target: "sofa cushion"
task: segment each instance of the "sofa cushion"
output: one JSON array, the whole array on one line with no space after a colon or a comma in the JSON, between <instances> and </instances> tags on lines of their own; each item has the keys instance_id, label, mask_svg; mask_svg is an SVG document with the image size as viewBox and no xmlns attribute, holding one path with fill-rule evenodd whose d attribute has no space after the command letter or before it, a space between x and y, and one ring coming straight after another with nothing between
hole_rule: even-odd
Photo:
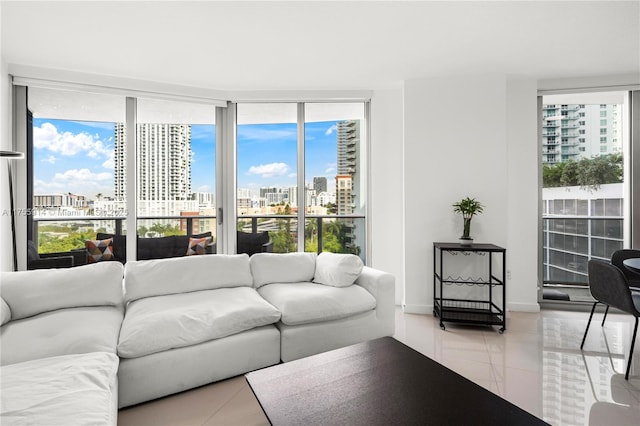
<instances>
[{"instance_id":1,"label":"sofa cushion","mask_svg":"<svg viewBox=\"0 0 640 426\"><path fill-rule=\"evenodd\" d=\"M74 268L37 270L10 272L3 272L1 276L0 287L4 299L11 309L12 320L23 318L58 309L88 306L114 306L122 303L123 299L122 288L123 266L116 262L101 262L95 264L79 266Z\"/></svg>"},{"instance_id":2,"label":"sofa cushion","mask_svg":"<svg viewBox=\"0 0 640 426\"><path fill-rule=\"evenodd\" d=\"M239 333L253 328L275 323L280 319L280 312L258 295L255 289L248 287L237 287L162 296L137 300L129 304L122 326L118 347L118 354L124 358L134 358L175 348L189 346Z\"/></svg>"},{"instance_id":3,"label":"sofa cushion","mask_svg":"<svg viewBox=\"0 0 640 426\"><path fill-rule=\"evenodd\" d=\"M10 308L3 298L0 298L0 313L1 323L0 325L3 325L11 320L11 312Z\"/></svg>"},{"instance_id":4,"label":"sofa cushion","mask_svg":"<svg viewBox=\"0 0 640 426\"><path fill-rule=\"evenodd\" d=\"M238 253L246 253L250 255L263 252L263 245L269 242L269 235L268 231L257 233L250 233L239 231L237 231L237 243Z\"/></svg>"},{"instance_id":5,"label":"sofa cushion","mask_svg":"<svg viewBox=\"0 0 640 426\"><path fill-rule=\"evenodd\" d=\"M24 319L11 321L0 328L0 339L2 343L2 349L0 353L0 364L4 365L46 357L80 353L86 353L99 351L116 353L118 338L123 318L123 307L88 307L64 309L44 313Z\"/></svg>"},{"instance_id":6,"label":"sofa cushion","mask_svg":"<svg viewBox=\"0 0 640 426\"><path fill-rule=\"evenodd\" d=\"M110 238L102 240L89 240L85 241L85 246L87 253L87 263L95 263L101 261L109 261L114 259L113 254L113 238Z\"/></svg>"},{"instance_id":7,"label":"sofa cushion","mask_svg":"<svg viewBox=\"0 0 640 426\"><path fill-rule=\"evenodd\" d=\"M145 260L172 257L176 257L175 248L175 236L166 236L168 237L146 238L137 238L137 260ZM186 252L186 248L181 254L183 256Z\"/></svg>"},{"instance_id":8,"label":"sofa cushion","mask_svg":"<svg viewBox=\"0 0 640 426\"><path fill-rule=\"evenodd\" d=\"M240 255L222 255L188 256L177 258L127 262L125 266L125 298L127 302L147 297L221 288L245 286L251 286L253 281L251 274L248 255L242 254Z\"/></svg>"},{"instance_id":9,"label":"sofa cushion","mask_svg":"<svg viewBox=\"0 0 640 426\"><path fill-rule=\"evenodd\" d=\"M60 356L25 362L2 367L0 423L10 425L115 425L117 421L117 404L118 394L117 385L118 357L111 353L97 352L89 354Z\"/></svg>"},{"instance_id":10,"label":"sofa cushion","mask_svg":"<svg viewBox=\"0 0 640 426\"><path fill-rule=\"evenodd\" d=\"M266 284L277 283L284 283L307 282L312 280L315 272L316 258L317 254L313 253L295 252L297 253L257 253L250 257L251 272L253 276L253 281L254 287L258 288Z\"/></svg>"},{"instance_id":11,"label":"sofa cushion","mask_svg":"<svg viewBox=\"0 0 640 426\"><path fill-rule=\"evenodd\" d=\"M352 285L360 275L364 266L362 260L358 256L351 254L339 254L328 252L323 252L318 255L316 262L315 276L312 282L337 287L346 287Z\"/></svg>"},{"instance_id":12,"label":"sofa cushion","mask_svg":"<svg viewBox=\"0 0 640 426\"><path fill-rule=\"evenodd\" d=\"M375 309L376 305L376 300L368 291L357 285L341 288L305 282L304 283L286 284L279 283L266 285L258 289L259 293L282 313L281 321L288 325L297 325L345 318Z\"/></svg>"}]
</instances>

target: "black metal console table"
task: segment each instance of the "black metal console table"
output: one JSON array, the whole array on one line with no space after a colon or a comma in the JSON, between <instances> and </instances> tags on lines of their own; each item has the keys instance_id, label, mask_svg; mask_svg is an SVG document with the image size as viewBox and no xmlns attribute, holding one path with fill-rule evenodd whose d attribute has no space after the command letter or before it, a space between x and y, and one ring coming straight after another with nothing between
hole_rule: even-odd
<instances>
[{"instance_id":1,"label":"black metal console table","mask_svg":"<svg viewBox=\"0 0 640 426\"><path fill-rule=\"evenodd\" d=\"M440 318L440 326L444 331L445 327L444 322L458 322L485 325L500 325L499 333L503 333L506 329L506 287L505 283L506 271L506 249L492 244L482 244L462 245L458 243L435 242L433 258L434 276L433 284L434 290L434 305L433 314ZM488 256L488 277L475 277L463 278L459 276L455 278L450 275L445 275L444 268L444 254L455 255L462 254L467 256L474 255ZM488 298L474 300L450 298L445 298L446 284L465 284L475 286L488 286ZM493 255L502 255L501 275L496 274ZM501 307L494 303L494 287L500 287L502 295Z\"/></svg>"}]
</instances>

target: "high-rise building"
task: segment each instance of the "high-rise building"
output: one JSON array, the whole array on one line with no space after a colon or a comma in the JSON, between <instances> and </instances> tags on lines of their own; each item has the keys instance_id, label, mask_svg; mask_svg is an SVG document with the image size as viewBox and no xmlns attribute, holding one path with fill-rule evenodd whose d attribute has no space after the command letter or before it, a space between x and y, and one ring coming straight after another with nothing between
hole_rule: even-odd
<instances>
[{"instance_id":1,"label":"high-rise building","mask_svg":"<svg viewBox=\"0 0 640 426\"><path fill-rule=\"evenodd\" d=\"M542 151L542 164L552 164L602 155L621 152L622 124L621 104L573 104L569 105L545 104L543 108Z\"/></svg>"},{"instance_id":2,"label":"high-rise building","mask_svg":"<svg viewBox=\"0 0 640 426\"><path fill-rule=\"evenodd\" d=\"M179 215L180 211L197 209L197 203L191 201L191 126L181 124L139 124L136 129L137 159L138 214L147 215ZM125 127L123 123L117 123L115 127L115 198L119 201L124 201L126 194L126 142Z\"/></svg>"},{"instance_id":3,"label":"high-rise building","mask_svg":"<svg viewBox=\"0 0 640 426\"><path fill-rule=\"evenodd\" d=\"M337 215L352 215L356 210L356 201L359 197L360 185L359 183L362 172L360 165L360 120L349 120L336 123L337 145L337 161L336 192ZM356 249L358 240L364 241L364 227L358 230L353 219L347 219L342 222L347 229L345 236L345 248L348 250Z\"/></svg>"},{"instance_id":4,"label":"high-rise building","mask_svg":"<svg viewBox=\"0 0 640 426\"><path fill-rule=\"evenodd\" d=\"M348 215L353 213L353 188L352 186L353 180L351 175L338 175L336 178L336 192L337 214L340 215Z\"/></svg>"},{"instance_id":5,"label":"high-rise building","mask_svg":"<svg viewBox=\"0 0 640 426\"><path fill-rule=\"evenodd\" d=\"M313 188L316 192L316 194L327 191L327 178L325 177L314 177L313 180Z\"/></svg>"},{"instance_id":6,"label":"high-rise building","mask_svg":"<svg viewBox=\"0 0 640 426\"><path fill-rule=\"evenodd\" d=\"M337 175L353 175L357 173L358 151L360 140L360 124L359 120L347 120L349 121L337 122Z\"/></svg>"},{"instance_id":7,"label":"high-rise building","mask_svg":"<svg viewBox=\"0 0 640 426\"><path fill-rule=\"evenodd\" d=\"M358 188L352 183L357 182L359 171L359 157L358 153L360 142L360 124L359 120L350 120L337 123L337 167L338 175L336 178L336 198L338 210L338 214L351 214L354 210L353 200L357 196ZM350 178L347 183L346 177Z\"/></svg>"}]
</instances>

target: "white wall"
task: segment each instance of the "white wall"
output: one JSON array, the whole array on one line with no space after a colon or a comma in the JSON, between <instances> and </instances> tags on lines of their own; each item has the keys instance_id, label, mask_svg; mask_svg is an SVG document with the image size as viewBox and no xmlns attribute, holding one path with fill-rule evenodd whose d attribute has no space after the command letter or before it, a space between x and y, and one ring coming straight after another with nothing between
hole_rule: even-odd
<instances>
[{"instance_id":1,"label":"white wall","mask_svg":"<svg viewBox=\"0 0 640 426\"><path fill-rule=\"evenodd\" d=\"M511 277L507 279L507 309L537 310L537 207L538 203L536 81L508 79L505 75L459 76L404 81L404 160L405 204L404 208L405 244L405 308L407 312L430 313L433 305L433 241L456 241L462 231L462 219L452 212L451 204L467 196L477 198L485 205L484 213L473 219L471 232L476 242L492 243L507 248L507 268Z\"/></svg>"},{"instance_id":2,"label":"white wall","mask_svg":"<svg viewBox=\"0 0 640 426\"><path fill-rule=\"evenodd\" d=\"M539 188L540 162L538 152L541 148L538 142L537 103L537 83L533 80L508 77L506 82L507 92L506 105L507 163L508 161L507 178L508 203L507 212L507 243L508 254L507 265L510 272L507 290L507 307L515 311L539 311L538 298L538 283L539 258L538 225L541 215L539 208Z\"/></svg>"},{"instance_id":3,"label":"white wall","mask_svg":"<svg viewBox=\"0 0 640 426\"><path fill-rule=\"evenodd\" d=\"M397 89L379 90L374 92L371 103L371 140L370 144L371 194L371 253L370 260L371 266L393 274L396 280L395 299L397 305L402 305L404 297L404 255L405 251L403 217L404 196L403 167L403 115L402 88Z\"/></svg>"}]
</instances>

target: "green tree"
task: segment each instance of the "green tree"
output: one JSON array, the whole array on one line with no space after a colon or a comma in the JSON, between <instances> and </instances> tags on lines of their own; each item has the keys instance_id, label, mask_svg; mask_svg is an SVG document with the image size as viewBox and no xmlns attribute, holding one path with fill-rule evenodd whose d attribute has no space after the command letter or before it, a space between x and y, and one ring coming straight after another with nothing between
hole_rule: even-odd
<instances>
[{"instance_id":1,"label":"green tree","mask_svg":"<svg viewBox=\"0 0 640 426\"><path fill-rule=\"evenodd\" d=\"M578 161L572 161L543 166L543 187L578 186L584 189L593 190L597 190L603 184L618 183L622 182L623 174L623 159L621 154L609 154L590 158L584 158Z\"/></svg>"},{"instance_id":2,"label":"green tree","mask_svg":"<svg viewBox=\"0 0 640 426\"><path fill-rule=\"evenodd\" d=\"M562 186L578 186L578 180L579 166L578 162L573 161L569 161L565 163L565 164L562 170L562 174L560 180Z\"/></svg>"},{"instance_id":3,"label":"green tree","mask_svg":"<svg viewBox=\"0 0 640 426\"><path fill-rule=\"evenodd\" d=\"M146 226L142 225L138 227L138 235L144 238L149 230Z\"/></svg>"},{"instance_id":4,"label":"green tree","mask_svg":"<svg viewBox=\"0 0 640 426\"><path fill-rule=\"evenodd\" d=\"M603 184L616 183L621 183L623 176L623 164L622 155L618 154L610 154L608 155L595 157L590 159L585 159L580 161L580 171L578 177L578 182L581 187L596 190Z\"/></svg>"},{"instance_id":5,"label":"green tree","mask_svg":"<svg viewBox=\"0 0 640 426\"><path fill-rule=\"evenodd\" d=\"M326 204L327 214L334 215L338 214L337 213L337 204L328 202L330 203L328 203Z\"/></svg>"},{"instance_id":6,"label":"green tree","mask_svg":"<svg viewBox=\"0 0 640 426\"><path fill-rule=\"evenodd\" d=\"M297 249L296 240L293 232L291 232L291 218L278 218L276 222L278 230L270 233L273 244L273 252L280 253L295 252ZM287 203L284 207L284 209L278 208L276 214L279 215L290 216L292 212L290 205Z\"/></svg>"},{"instance_id":7,"label":"green tree","mask_svg":"<svg viewBox=\"0 0 640 426\"><path fill-rule=\"evenodd\" d=\"M563 186L561 180L562 174L566 163L558 163L551 165L544 165L542 170L543 174L543 187L559 187Z\"/></svg>"}]
</instances>

